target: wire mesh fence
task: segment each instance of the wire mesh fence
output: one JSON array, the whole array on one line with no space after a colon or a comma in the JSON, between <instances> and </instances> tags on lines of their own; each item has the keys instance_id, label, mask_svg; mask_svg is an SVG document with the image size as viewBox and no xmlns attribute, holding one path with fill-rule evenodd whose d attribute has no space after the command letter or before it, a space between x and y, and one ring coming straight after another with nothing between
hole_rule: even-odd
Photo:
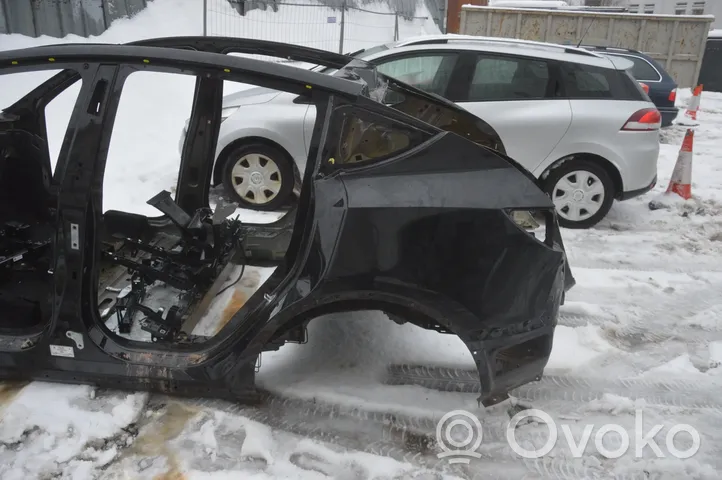
<instances>
[{"instance_id":1,"label":"wire mesh fence","mask_svg":"<svg viewBox=\"0 0 722 480\"><path fill-rule=\"evenodd\" d=\"M437 31L433 19L426 16L403 15L390 10L387 4L371 4L362 8L346 4L345 0L337 6L330 6L311 0L269 1L249 0L204 0L204 35L215 36L241 37L276 41L343 53L350 52L400 39L405 31L418 31L428 28L430 33ZM283 60L253 55L253 57L279 61Z\"/></svg>"}]
</instances>

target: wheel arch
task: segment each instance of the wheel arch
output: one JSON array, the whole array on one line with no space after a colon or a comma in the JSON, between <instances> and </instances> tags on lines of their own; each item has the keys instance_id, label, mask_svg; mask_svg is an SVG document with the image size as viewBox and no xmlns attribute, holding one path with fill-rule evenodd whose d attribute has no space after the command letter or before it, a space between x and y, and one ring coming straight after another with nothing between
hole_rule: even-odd
<instances>
[{"instance_id":1,"label":"wheel arch","mask_svg":"<svg viewBox=\"0 0 722 480\"><path fill-rule=\"evenodd\" d=\"M551 171L567 161L576 160L585 160L593 162L604 169L609 175L614 185L615 195L616 199L623 193L623 181L621 173L616 165L602 156L597 154L586 152L579 153L569 154L554 161L547 167L539 177L539 182L542 186Z\"/></svg>"},{"instance_id":2,"label":"wheel arch","mask_svg":"<svg viewBox=\"0 0 722 480\"><path fill-rule=\"evenodd\" d=\"M252 135L235 139L224 147L217 157L214 167L212 179L212 185L217 187L222 181L223 169L228 157L232 151L242 146L257 143L278 149L285 155L286 159L291 165L293 169L296 183L300 177L300 173L297 165L293 158L286 148L279 143L266 137Z\"/></svg>"},{"instance_id":3,"label":"wheel arch","mask_svg":"<svg viewBox=\"0 0 722 480\"><path fill-rule=\"evenodd\" d=\"M273 335L272 340L277 338L296 328L307 325L313 320L325 315L345 313L379 311L388 316L390 320L398 324L409 323L422 328L429 328L433 325L438 325L430 314L397 302L381 299L357 298L359 299L344 299L331 301L304 309L298 313L289 321L284 323ZM449 333L457 334L450 329Z\"/></svg>"}]
</instances>

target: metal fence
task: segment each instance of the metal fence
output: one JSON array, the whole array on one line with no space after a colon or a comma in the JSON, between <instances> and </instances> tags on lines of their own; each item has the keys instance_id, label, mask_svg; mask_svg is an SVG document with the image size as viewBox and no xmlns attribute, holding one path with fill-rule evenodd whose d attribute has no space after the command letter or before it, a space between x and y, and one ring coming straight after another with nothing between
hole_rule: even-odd
<instances>
[{"instance_id":1,"label":"metal fence","mask_svg":"<svg viewBox=\"0 0 722 480\"><path fill-rule=\"evenodd\" d=\"M329 5L310 0L270 1L248 0L204 0L204 35L215 36L245 37L283 42L343 53L397 40L404 35L404 29L411 28L418 32L418 23L429 21L431 26L434 21L428 17L394 12L383 2L367 4L364 8L352 5L343 0L337 5ZM275 12L268 16L268 11Z\"/></svg>"},{"instance_id":2,"label":"metal fence","mask_svg":"<svg viewBox=\"0 0 722 480\"><path fill-rule=\"evenodd\" d=\"M307 46L331 51L350 52L424 32L435 33L439 31L438 4L445 0L198 0L198 24L204 35L255 38ZM117 19L132 16L142 11L153 0L0 0L0 33L15 33L33 37L42 36L63 37L70 34L86 37L100 35ZM420 1L432 6L432 17L413 15Z\"/></svg>"},{"instance_id":3,"label":"metal fence","mask_svg":"<svg viewBox=\"0 0 722 480\"><path fill-rule=\"evenodd\" d=\"M70 34L86 37L92 35L98 35L105 31L115 19L135 15L146 7L147 0L0 0L0 34L7 33L15 33L33 37L44 35L56 37L63 37Z\"/></svg>"}]
</instances>

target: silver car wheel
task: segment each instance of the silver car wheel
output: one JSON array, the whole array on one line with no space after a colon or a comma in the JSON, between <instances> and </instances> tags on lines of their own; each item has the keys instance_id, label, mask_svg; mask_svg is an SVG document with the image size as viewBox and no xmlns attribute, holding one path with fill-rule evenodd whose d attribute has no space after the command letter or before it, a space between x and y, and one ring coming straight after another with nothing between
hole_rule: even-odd
<instances>
[{"instance_id":1,"label":"silver car wheel","mask_svg":"<svg viewBox=\"0 0 722 480\"><path fill-rule=\"evenodd\" d=\"M260 205L267 203L274 199L279 193L282 185L282 176L278 166L271 158L261 154L248 154L239 158L235 163L231 171L231 181L234 189L241 198L249 203Z\"/></svg>"},{"instance_id":2,"label":"silver car wheel","mask_svg":"<svg viewBox=\"0 0 722 480\"><path fill-rule=\"evenodd\" d=\"M585 170L578 170L569 173L560 178L552 190L552 200L559 215L567 220L575 222L586 220L594 215L601 209L605 199L605 190L604 185L597 175Z\"/></svg>"}]
</instances>

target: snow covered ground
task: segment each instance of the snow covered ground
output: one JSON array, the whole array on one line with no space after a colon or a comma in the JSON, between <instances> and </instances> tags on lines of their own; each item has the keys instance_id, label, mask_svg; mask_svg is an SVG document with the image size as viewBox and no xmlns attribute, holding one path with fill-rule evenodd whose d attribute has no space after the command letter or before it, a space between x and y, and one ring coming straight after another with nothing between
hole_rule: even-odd
<instances>
[{"instance_id":1,"label":"snow covered ground","mask_svg":"<svg viewBox=\"0 0 722 480\"><path fill-rule=\"evenodd\" d=\"M651 211L647 204L665 191L685 130L673 129L665 132L659 163L659 184L651 194L613 206L610 216L595 229L562 232L577 283L562 309L551 358L542 381L516 389L515 398L547 413L558 423L558 442L549 454L539 459L523 459L511 450L503 430L509 419L506 403L484 411L477 406L472 358L459 339L395 324L376 312L326 316L311 323L307 345L289 345L263 357L257 383L274 395L262 407L245 407L224 402L183 400L148 394L97 390L90 387L39 383L0 385L0 479L268 479L346 479L561 478L612 478L719 479L722 473L722 266L722 94L703 93L694 147L693 201L665 200L668 207ZM122 130L112 185L114 202L128 201L126 181L133 180L134 202L126 208L143 208L147 190L155 194L162 182L173 181L158 168L164 159L149 164L144 146L150 141L176 148L183 106L169 100L161 112L170 124L147 125L141 138ZM480 457L465 465L439 459L427 446L442 415L458 408L477 414L484 430ZM152 36L199 33L196 19L178 15L175 22L161 22L164 0L159 0L136 19L120 22L96 41L125 41ZM673 424L687 423L700 434L700 450L689 459L673 459L664 440ZM602 457L594 441L602 425L614 423L630 433L631 448L618 459ZM637 410L642 411L644 437L658 424L664 427L655 437L664 458L657 458L649 446L635 456ZM516 436L524 446L545 444L549 434L545 424L519 425ZM54 42L58 40L0 36L0 49ZM588 425L594 425L584 454L575 459L564 432L580 442ZM0 104L27 85L0 80ZM61 101L49 118L59 136L67 122ZM613 451L621 446L619 434L604 434L602 446ZM683 432L674 436L678 450L689 448L691 436ZM253 213L245 217L251 221L273 220L273 215ZM689 91L679 94L679 105L685 105ZM194 6L197 2L178 0L175 5ZM162 155L169 149L156 146L152 153ZM176 85L163 84L174 98Z\"/></svg>"}]
</instances>

